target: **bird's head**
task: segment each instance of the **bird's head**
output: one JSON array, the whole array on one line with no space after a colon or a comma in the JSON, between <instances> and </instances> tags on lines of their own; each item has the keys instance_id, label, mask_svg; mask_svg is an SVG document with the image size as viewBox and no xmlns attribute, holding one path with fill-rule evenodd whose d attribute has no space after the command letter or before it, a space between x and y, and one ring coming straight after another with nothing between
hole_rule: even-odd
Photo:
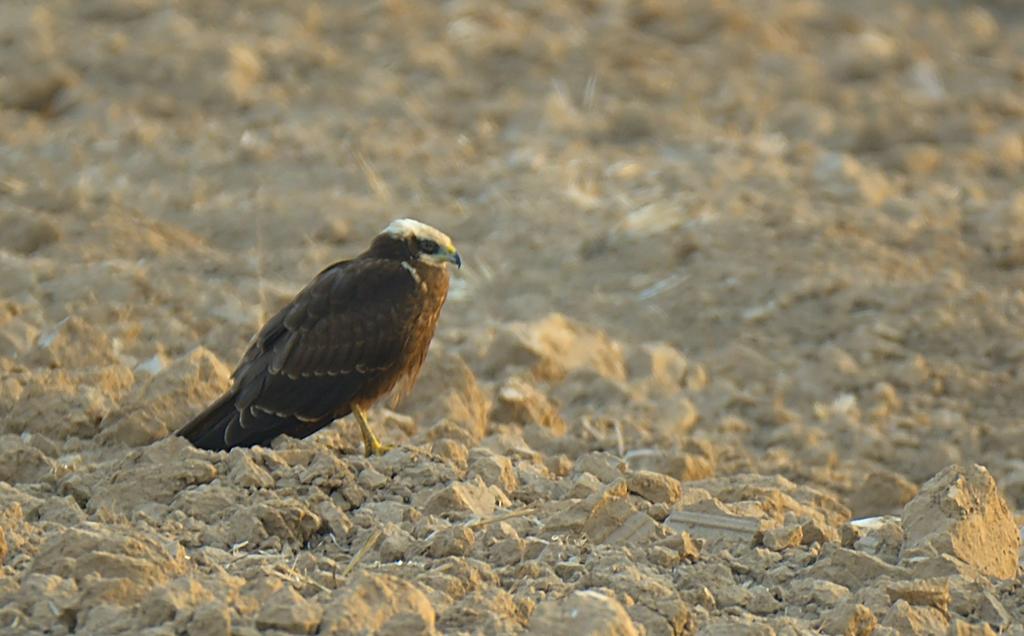
<instances>
[{"instance_id":1,"label":"bird's head","mask_svg":"<svg viewBox=\"0 0 1024 636\"><path fill-rule=\"evenodd\" d=\"M450 262L461 268L461 258L452 241L448 236L439 230L429 225L412 219L405 218L393 221L384 229L383 234L403 242L416 259L426 264L436 266L442 266Z\"/></svg>"}]
</instances>

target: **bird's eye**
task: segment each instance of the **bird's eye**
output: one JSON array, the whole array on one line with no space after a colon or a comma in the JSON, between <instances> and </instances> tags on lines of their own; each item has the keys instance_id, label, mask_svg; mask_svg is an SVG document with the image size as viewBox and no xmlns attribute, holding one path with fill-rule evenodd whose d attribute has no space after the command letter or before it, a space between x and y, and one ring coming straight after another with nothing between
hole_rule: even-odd
<instances>
[{"instance_id":1,"label":"bird's eye","mask_svg":"<svg viewBox=\"0 0 1024 636\"><path fill-rule=\"evenodd\" d=\"M438 252L439 248L438 243L432 240L428 239L420 239L418 243L420 249L423 253L428 254L434 254Z\"/></svg>"}]
</instances>

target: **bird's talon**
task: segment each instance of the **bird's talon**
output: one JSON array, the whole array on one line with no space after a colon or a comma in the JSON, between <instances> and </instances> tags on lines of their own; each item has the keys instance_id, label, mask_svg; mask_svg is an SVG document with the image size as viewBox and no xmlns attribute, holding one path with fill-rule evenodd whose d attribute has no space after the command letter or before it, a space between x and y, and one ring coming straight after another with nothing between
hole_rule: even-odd
<instances>
[{"instance_id":1,"label":"bird's talon","mask_svg":"<svg viewBox=\"0 0 1024 636\"><path fill-rule=\"evenodd\" d=\"M394 448L394 446L381 443L377 439L373 438L370 440L364 441L365 453L366 457L377 456L383 455Z\"/></svg>"}]
</instances>

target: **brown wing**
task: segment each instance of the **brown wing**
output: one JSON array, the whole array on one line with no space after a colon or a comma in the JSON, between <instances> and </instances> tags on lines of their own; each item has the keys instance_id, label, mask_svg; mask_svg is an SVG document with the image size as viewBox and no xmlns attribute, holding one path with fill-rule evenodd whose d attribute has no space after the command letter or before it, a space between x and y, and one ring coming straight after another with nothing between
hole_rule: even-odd
<instances>
[{"instance_id":1,"label":"brown wing","mask_svg":"<svg viewBox=\"0 0 1024 636\"><path fill-rule=\"evenodd\" d=\"M305 435L348 413L351 401L363 398L373 399L391 387L402 373L403 351L414 329L421 302L419 288L399 261L384 259L357 259L336 264L324 271L263 327L235 372L234 405L239 415L228 424L223 437L227 446L261 444L282 433Z\"/></svg>"}]
</instances>

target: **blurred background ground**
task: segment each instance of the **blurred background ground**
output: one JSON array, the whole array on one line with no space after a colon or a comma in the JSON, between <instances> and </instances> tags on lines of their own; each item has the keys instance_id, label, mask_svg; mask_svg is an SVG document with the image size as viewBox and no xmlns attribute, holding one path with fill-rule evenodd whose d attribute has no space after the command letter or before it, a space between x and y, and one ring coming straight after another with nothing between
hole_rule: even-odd
<instances>
[{"instance_id":1,"label":"blurred background ground","mask_svg":"<svg viewBox=\"0 0 1024 636\"><path fill-rule=\"evenodd\" d=\"M2 626L102 633L199 629L340 630L543 631L572 608L639 632L796 633L880 624L896 631L956 628L956 620L1007 627L1024 618L1008 560L932 546L928 558L914 552L912 518L870 530L884 539L858 549L852 518L900 512L922 484L950 464L984 464L1013 511L1024 505L1024 292L1024 11L1016 2L643 1L378 3L265 1L17 0L3 3L0 33L0 479ZM217 456L161 440L218 393L254 329L324 265L357 253L392 217L417 217L450 233L463 255L420 389L395 410L374 414L384 438L406 447L387 459L361 460L350 422L302 442ZM737 536L702 535L696 513L756 519ZM828 566L868 554L879 562L858 580L839 580ZM963 477L979 494L970 514L989 514L985 478ZM373 536L358 577L341 571ZM991 554L1016 552L1004 537L992 539ZM369 609L341 616L353 596ZM404 614L393 598L420 598Z\"/></svg>"}]
</instances>

